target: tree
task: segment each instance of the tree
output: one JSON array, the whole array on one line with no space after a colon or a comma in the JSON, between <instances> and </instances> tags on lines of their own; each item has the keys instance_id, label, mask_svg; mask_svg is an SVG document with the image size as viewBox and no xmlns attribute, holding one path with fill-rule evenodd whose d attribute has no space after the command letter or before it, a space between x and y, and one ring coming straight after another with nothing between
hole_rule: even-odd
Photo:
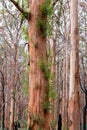
<instances>
[{"instance_id":1,"label":"tree","mask_svg":"<svg viewBox=\"0 0 87 130\"><path fill-rule=\"evenodd\" d=\"M62 129L71 130L80 130L80 119L82 124L82 108L85 104L84 99L84 94L80 93L79 76L79 67L80 69L81 84L86 86L87 80L87 64L86 66L87 58L87 39L86 34L87 30L86 25L87 27L86 19L87 11L86 9L87 3L79 2L79 18L78 15L78 1L71 0L71 6L69 5L70 1L56 0L53 1L49 0L41 0L39 3L39 0L20 0L4 0L6 1L0 0L0 21L1 19L0 28L0 69L3 73L5 83L3 96L6 99L0 102L1 110L3 109L3 115L5 115L5 120L3 116L3 121L1 121L5 123L5 130L10 126L10 130L14 130L13 126L16 120L22 120L22 125L25 129L32 130L48 130L61 129L62 125ZM27 57L26 49L25 45L28 45L29 60ZM29 34L26 35L26 28L28 29L28 23L29 25ZM49 10L49 3L52 7L53 5L52 10ZM80 38L78 38L78 27L79 29ZM0 94L2 100L2 88ZM51 35L51 37L48 36L48 31ZM28 127L27 124L27 115L28 117ZM80 99L79 92L81 95L81 102ZM27 40L23 40L24 36ZM78 25L78 18L79 20L79 28ZM3 84L0 84L1 89ZM28 36L29 38L29 45L28 42ZM28 74L29 76L29 83L28 80ZM51 24L51 30L49 29ZM80 68L79 65L79 60L80 62ZM1 116L1 111L0 112L0 118ZM49 12L51 14L49 17ZM22 32L22 37L20 36ZM80 47L78 46L80 42ZM68 81L70 77L70 82ZM29 87L29 92L27 91ZM67 112L69 108L69 113ZM79 118L81 114L81 119ZM4 7L2 10L2 6ZM25 27L26 23L27 27ZM25 51L23 51L25 47ZM25 128L26 124L27 128Z\"/></svg>"},{"instance_id":2,"label":"tree","mask_svg":"<svg viewBox=\"0 0 87 130\"><path fill-rule=\"evenodd\" d=\"M5 126L4 122L5 116L5 82L3 73L0 69L1 81L0 81L2 85L2 106L3 104L2 111L2 125L1 123L2 127L2 130L4 130Z\"/></svg>"},{"instance_id":3,"label":"tree","mask_svg":"<svg viewBox=\"0 0 87 130\"><path fill-rule=\"evenodd\" d=\"M29 1L30 10L31 14L31 18L29 23L30 27L29 32L29 45L30 63L29 81L29 99L28 116L28 130L33 129L31 130L43 129L48 130L49 128L49 116L48 111L46 107L47 104L48 106L48 90L47 85L48 79L46 70L47 68L45 67L47 67L45 63L46 63L46 36L47 12L47 4L51 1L40 0L42 1L37 0L33 1L34 2Z\"/></svg>"},{"instance_id":4,"label":"tree","mask_svg":"<svg viewBox=\"0 0 87 130\"><path fill-rule=\"evenodd\" d=\"M5 109L3 113L6 113L1 115L5 118L2 120L5 124L5 128L6 130L9 126L11 130L12 128L13 130L13 125L16 119L19 119L19 116L22 117L22 112L19 111L20 105L23 99L24 97L25 99L25 103L22 105L21 110L22 108L26 109L27 105L25 105L26 103L26 97L22 96L21 96L21 100L19 97L24 93L22 93L25 81L23 80L24 74L26 76L26 72L24 72L28 65L28 58L27 54L25 50L25 42L27 42L27 41L23 39L21 33L22 35L21 27L23 22L21 16L20 17L20 13L14 6L14 11L12 11L11 5L14 5L11 3L7 4L9 3L6 1L0 1L0 5L3 5L2 9L1 7L2 12L0 15L0 16L4 18L2 18L2 23L0 26L0 38L1 36L0 43L0 67L3 72L5 83L4 97L5 103L2 102L2 109L3 109L5 105ZM24 52L26 55L26 56L24 56ZM25 80L28 81L28 78ZM19 91L20 89L20 93ZM26 25L26 22L25 23ZM27 55L27 58L26 57Z\"/></svg>"},{"instance_id":5,"label":"tree","mask_svg":"<svg viewBox=\"0 0 87 130\"><path fill-rule=\"evenodd\" d=\"M71 8L70 12L71 26L71 48L70 63L70 85L69 100L69 114L70 126L70 130L80 130L80 97L79 92L80 88L79 79L79 44L78 29L78 0L71 0Z\"/></svg>"}]
</instances>

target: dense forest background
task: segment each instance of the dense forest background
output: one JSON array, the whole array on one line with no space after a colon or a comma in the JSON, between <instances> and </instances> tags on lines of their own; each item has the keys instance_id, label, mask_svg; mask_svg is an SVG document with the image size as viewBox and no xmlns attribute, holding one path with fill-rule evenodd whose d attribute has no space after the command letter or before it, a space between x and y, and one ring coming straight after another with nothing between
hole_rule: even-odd
<instances>
[{"instance_id":1,"label":"dense forest background","mask_svg":"<svg viewBox=\"0 0 87 130\"><path fill-rule=\"evenodd\" d=\"M17 129L26 130L86 130L87 118L86 119L87 97L87 0L24 0L0 0L0 124L1 130L19 130Z\"/></svg>"}]
</instances>

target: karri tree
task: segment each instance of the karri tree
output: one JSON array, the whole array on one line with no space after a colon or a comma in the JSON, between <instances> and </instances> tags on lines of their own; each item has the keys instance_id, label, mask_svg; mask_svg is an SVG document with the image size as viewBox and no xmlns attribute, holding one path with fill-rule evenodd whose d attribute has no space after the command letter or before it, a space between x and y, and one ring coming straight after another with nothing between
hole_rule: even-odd
<instances>
[{"instance_id":1,"label":"karri tree","mask_svg":"<svg viewBox=\"0 0 87 130\"><path fill-rule=\"evenodd\" d=\"M48 94L47 83L48 78L47 76L45 63L46 61L46 38L47 20L47 4L51 1L40 0L42 1L36 0L32 0L34 1L29 0L29 6L31 14L31 18L29 22L30 29L29 30L29 47L30 61L30 65L29 82L29 97L28 120L28 130L33 129L31 130L36 130L40 129L49 130L49 116L48 111L46 108L48 97L47 92Z\"/></svg>"},{"instance_id":2,"label":"karri tree","mask_svg":"<svg viewBox=\"0 0 87 130\"><path fill-rule=\"evenodd\" d=\"M80 130L80 97L79 92L80 88L79 85L80 87L79 80L79 42L78 27L78 0L71 0L71 6L70 4L71 9L70 11L71 27L71 49L70 64L70 85L69 100L69 112L70 128L68 129L73 130Z\"/></svg>"}]
</instances>

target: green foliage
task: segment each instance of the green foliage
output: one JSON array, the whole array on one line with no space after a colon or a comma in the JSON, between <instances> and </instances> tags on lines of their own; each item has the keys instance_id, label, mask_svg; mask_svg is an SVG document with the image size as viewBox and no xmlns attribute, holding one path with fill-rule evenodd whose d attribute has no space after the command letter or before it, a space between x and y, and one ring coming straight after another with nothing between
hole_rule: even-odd
<instances>
[{"instance_id":1,"label":"green foliage","mask_svg":"<svg viewBox=\"0 0 87 130\"><path fill-rule=\"evenodd\" d=\"M25 130L27 129L27 117L28 109L24 109L23 112L23 120L22 120L21 116L19 120L21 128L21 129L18 129L21 130L22 129Z\"/></svg>"},{"instance_id":2,"label":"green foliage","mask_svg":"<svg viewBox=\"0 0 87 130\"><path fill-rule=\"evenodd\" d=\"M28 25L22 25L21 29L23 38L24 40L28 41Z\"/></svg>"},{"instance_id":3,"label":"green foliage","mask_svg":"<svg viewBox=\"0 0 87 130\"><path fill-rule=\"evenodd\" d=\"M38 64L40 68L44 74L44 78L47 80L49 80L50 76L50 70L48 66L48 63L44 60L40 60L39 59Z\"/></svg>"},{"instance_id":4,"label":"green foliage","mask_svg":"<svg viewBox=\"0 0 87 130\"><path fill-rule=\"evenodd\" d=\"M56 93L54 89L53 79L50 78L49 83L49 97L52 97L50 98L55 99L56 97Z\"/></svg>"},{"instance_id":5,"label":"green foliage","mask_svg":"<svg viewBox=\"0 0 87 130\"><path fill-rule=\"evenodd\" d=\"M48 34L52 34L50 32L52 31L48 31L51 29L51 24L49 24L50 22L49 23L50 19L50 18L52 15L52 11L51 0L47 0L39 6L39 14L37 20L37 25L36 23L39 33L40 31L40 33L42 37L46 37L47 35Z\"/></svg>"},{"instance_id":6,"label":"green foliage","mask_svg":"<svg viewBox=\"0 0 87 130\"><path fill-rule=\"evenodd\" d=\"M45 113L51 110L53 111L53 104L48 100L44 100L42 103L43 108Z\"/></svg>"},{"instance_id":7,"label":"green foliage","mask_svg":"<svg viewBox=\"0 0 87 130\"><path fill-rule=\"evenodd\" d=\"M40 125L41 127L43 125L44 121L44 120L39 114L33 115L33 113L30 117L34 123L36 123Z\"/></svg>"},{"instance_id":8,"label":"green foliage","mask_svg":"<svg viewBox=\"0 0 87 130\"><path fill-rule=\"evenodd\" d=\"M46 19L43 19L39 17L38 16L36 25L39 32L42 37L46 37L46 33L47 27Z\"/></svg>"},{"instance_id":9,"label":"green foliage","mask_svg":"<svg viewBox=\"0 0 87 130\"><path fill-rule=\"evenodd\" d=\"M38 115L33 115L32 113L31 118L33 121L34 122L38 122Z\"/></svg>"},{"instance_id":10,"label":"green foliage","mask_svg":"<svg viewBox=\"0 0 87 130\"><path fill-rule=\"evenodd\" d=\"M45 112L48 112L50 108L50 102L49 101L46 101L42 102L42 105Z\"/></svg>"},{"instance_id":11,"label":"green foliage","mask_svg":"<svg viewBox=\"0 0 87 130\"><path fill-rule=\"evenodd\" d=\"M39 117L39 124L41 127L44 123L44 119L40 116Z\"/></svg>"},{"instance_id":12,"label":"green foliage","mask_svg":"<svg viewBox=\"0 0 87 130\"><path fill-rule=\"evenodd\" d=\"M22 90L23 95L26 95L27 97L28 93L28 87L29 89L28 84L28 80L26 79L24 79L24 86Z\"/></svg>"},{"instance_id":13,"label":"green foliage","mask_svg":"<svg viewBox=\"0 0 87 130\"><path fill-rule=\"evenodd\" d=\"M56 124L56 121L54 120L52 120L51 124L51 128L55 128Z\"/></svg>"},{"instance_id":14,"label":"green foliage","mask_svg":"<svg viewBox=\"0 0 87 130\"><path fill-rule=\"evenodd\" d=\"M52 15L52 11L51 0L45 0L45 3L44 3L40 5L40 14L42 17L51 16Z\"/></svg>"},{"instance_id":15,"label":"green foliage","mask_svg":"<svg viewBox=\"0 0 87 130\"><path fill-rule=\"evenodd\" d=\"M52 36L52 29L53 27L52 24L53 26L52 19L49 18L47 22L47 36Z\"/></svg>"},{"instance_id":16,"label":"green foliage","mask_svg":"<svg viewBox=\"0 0 87 130\"><path fill-rule=\"evenodd\" d=\"M29 12L28 1L27 0L23 0L22 3L22 8L27 12Z\"/></svg>"},{"instance_id":17,"label":"green foliage","mask_svg":"<svg viewBox=\"0 0 87 130\"><path fill-rule=\"evenodd\" d=\"M44 77L47 81L45 88L46 86L46 95L44 96L44 100L42 101L42 105L45 112L49 111L51 109L52 111L53 107L52 103L49 102L49 98L54 99L55 99L56 95L54 88L54 86L53 82L54 78L51 72L51 64L44 60L39 60L39 62L38 63L40 68L44 75Z\"/></svg>"},{"instance_id":18,"label":"green foliage","mask_svg":"<svg viewBox=\"0 0 87 130\"><path fill-rule=\"evenodd\" d=\"M26 11L25 13L21 13L21 17L23 20L27 18L26 17L28 16L28 13Z\"/></svg>"},{"instance_id":19,"label":"green foliage","mask_svg":"<svg viewBox=\"0 0 87 130\"><path fill-rule=\"evenodd\" d=\"M48 86L49 92L49 98L50 96L53 100L55 97L55 93L53 85L53 82L54 78L52 74L50 69L51 69L49 64L44 60L39 60L39 63L38 61L39 66L42 71L44 75L44 77L48 82L46 86L47 88Z\"/></svg>"}]
</instances>

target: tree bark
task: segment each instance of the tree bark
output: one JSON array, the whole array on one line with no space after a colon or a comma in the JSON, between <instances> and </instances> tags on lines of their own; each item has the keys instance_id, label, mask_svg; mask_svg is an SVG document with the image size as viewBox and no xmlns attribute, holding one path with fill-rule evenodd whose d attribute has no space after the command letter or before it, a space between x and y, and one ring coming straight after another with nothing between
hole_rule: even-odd
<instances>
[{"instance_id":1,"label":"tree bark","mask_svg":"<svg viewBox=\"0 0 87 130\"><path fill-rule=\"evenodd\" d=\"M14 89L12 89L11 92L11 100L10 113L10 123L9 130L14 130L14 118L15 106L15 100Z\"/></svg>"},{"instance_id":2,"label":"tree bark","mask_svg":"<svg viewBox=\"0 0 87 130\"><path fill-rule=\"evenodd\" d=\"M38 63L41 61L42 62L46 60L46 36L42 36L37 24L38 20L42 20L43 19L46 23L46 17L42 17L40 14L40 5L41 7L43 3L44 5L45 0L29 0L29 3L31 15L31 20L29 22L30 29L29 32L29 47L30 61L30 65L29 82L29 99L28 116L28 125L27 129L30 130L30 129L35 130L41 129L48 130L49 130L49 114L44 109L43 104L46 100L46 84L46 80L44 74L41 69ZM42 28L42 33L44 33L44 31Z\"/></svg>"},{"instance_id":3,"label":"tree bark","mask_svg":"<svg viewBox=\"0 0 87 130\"><path fill-rule=\"evenodd\" d=\"M14 130L14 123L15 109L15 99L16 101L15 95L16 91L17 79L17 75L16 71L18 58L18 48L17 44L14 44L15 53L14 54L14 58L13 69L12 82L11 95L11 100L10 113L10 124L9 128L10 130Z\"/></svg>"},{"instance_id":4,"label":"tree bark","mask_svg":"<svg viewBox=\"0 0 87 130\"><path fill-rule=\"evenodd\" d=\"M79 104L80 100L80 97L79 92L80 88L79 79L79 53L78 55L79 51L79 44L78 29L78 0L71 0L71 9L70 14L71 18L70 16L71 20L71 49L70 64L70 85L69 100L69 118L70 122L69 127L70 125L70 130L80 130L80 102Z\"/></svg>"},{"instance_id":5,"label":"tree bark","mask_svg":"<svg viewBox=\"0 0 87 130\"><path fill-rule=\"evenodd\" d=\"M69 89L68 85L69 77L69 64L68 59L69 61L68 54L68 39L67 37L66 46L66 130L69 130L69 125L68 112L69 98Z\"/></svg>"},{"instance_id":6,"label":"tree bark","mask_svg":"<svg viewBox=\"0 0 87 130\"><path fill-rule=\"evenodd\" d=\"M66 129L66 59L63 59L63 92L62 105L62 125L63 129ZM65 53L65 48L64 51Z\"/></svg>"},{"instance_id":7,"label":"tree bark","mask_svg":"<svg viewBox=\"0 0 87 130\"><path fill-rule=\"evenodd\" d=\"M5 113L5 82L3 73L0 71L1 75L1 79L2 89L2 119L1 124L2 130L4 130L5 124L4 125Z\"/></svg>"}]
</instances>

